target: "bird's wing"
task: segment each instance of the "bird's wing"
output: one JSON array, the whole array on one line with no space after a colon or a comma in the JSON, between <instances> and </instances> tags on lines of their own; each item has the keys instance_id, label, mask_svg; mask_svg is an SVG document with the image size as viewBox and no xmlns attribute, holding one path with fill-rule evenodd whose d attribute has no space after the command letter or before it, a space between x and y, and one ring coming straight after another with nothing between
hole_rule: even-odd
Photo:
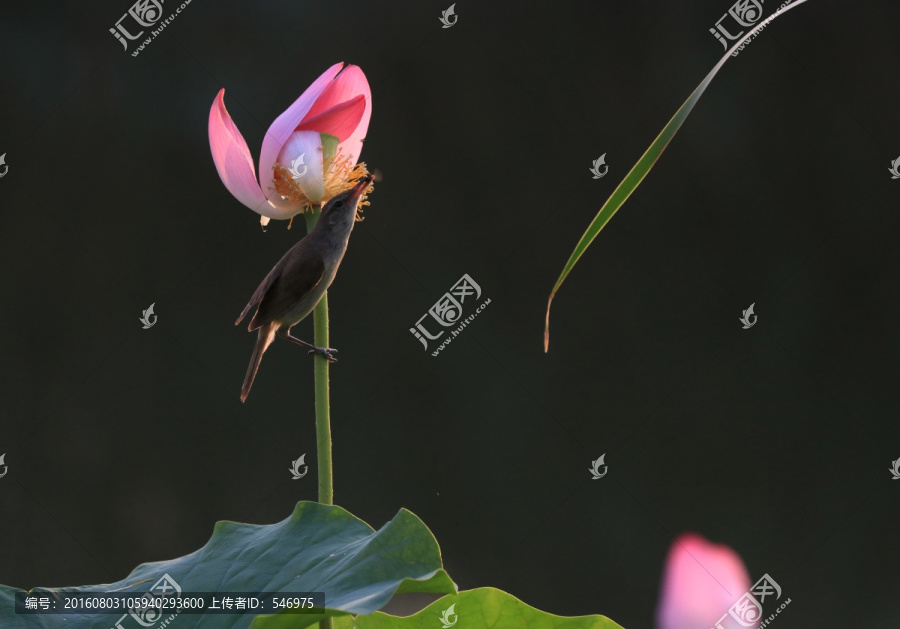
<instances>
[{"instance_id":1,"label":"bird's wing","mask_svg":"<svg viewBox=\"0 0 900 629\"><path fill-rule=\"evenodd\" d=\"M258 287L234 324L237 325L243 320L250 310L262 300L266 292L275 281L281 272L282 264L280 260L270 271ZM251 322L250 331L260 326L253 327Z\"/></svg>"},{"instance_id":2,"label":"bird's wing","mask_svg":"<svg viewBox=\"0 0 900 629\"><path fill-rule=\"evenodd\" d=\"M253 330L270 322L280 320L308 293L322 280L325 272L324 260L320 254L307 248L299 248L289 252L285 257L272 271L257 291L260 295L258 299L251 298L251 305L256 300L259 304L256 313L250 323L249 329Z\"/></svg>"}]
</instances>

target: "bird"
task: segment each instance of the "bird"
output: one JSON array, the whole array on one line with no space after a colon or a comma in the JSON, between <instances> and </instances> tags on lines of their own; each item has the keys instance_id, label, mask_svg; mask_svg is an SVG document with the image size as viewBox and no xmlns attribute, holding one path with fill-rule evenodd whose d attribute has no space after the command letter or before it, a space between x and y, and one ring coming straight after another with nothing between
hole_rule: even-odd
<instances>
[{"instance_id":1,"label":"bird","mask_svg":"<svg viewBox=\"0 0 900 629\"><path fill-rule=\"evenodd\" d=\"M315 228L289 249L270 271L253 294L235 323L239 325L254 306L256 311L248 326L249 331L258 330L258 336L244 380L240 400L245 402L253 383L264 353L277 335L309 350L310 354L317 354L330 362L336 362L335 349L315 346L291 335L291 328L309 315L329 288L347 249L349 237L355 222L360 201L369 190L374 177L367 173L351 188L333 197L323 208Z\"/></svg>"}]
</instances>

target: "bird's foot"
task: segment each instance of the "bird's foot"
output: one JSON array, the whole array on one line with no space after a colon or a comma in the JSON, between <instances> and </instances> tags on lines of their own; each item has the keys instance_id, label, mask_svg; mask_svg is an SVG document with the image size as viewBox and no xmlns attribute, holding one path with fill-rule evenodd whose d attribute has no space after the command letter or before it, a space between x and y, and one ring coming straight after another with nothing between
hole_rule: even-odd
<instances>
[{"instance_id":1,"label":"bird's foot","mask_svg":"<svg viewBox=\"0 0 900 629\"><path fill-rule=\"evenodd\" d=\"M313 354L317 354L321 356L331 363L337 362L337 358L332 354L337 352L338 350L331 348L314 347L313 349L310 349L308 353Z\"/></svg>"}]
</instances>

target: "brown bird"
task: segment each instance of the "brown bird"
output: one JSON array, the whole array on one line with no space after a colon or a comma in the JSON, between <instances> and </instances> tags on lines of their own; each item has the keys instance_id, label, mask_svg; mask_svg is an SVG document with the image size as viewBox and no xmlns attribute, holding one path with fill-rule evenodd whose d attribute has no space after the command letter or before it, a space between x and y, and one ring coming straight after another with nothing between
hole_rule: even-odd
<instances>
[{"instance_id":1,"label":"brown bird","mask_svg":"<svg viewBox=\"0 0 900 629\"><path fill-rule=\"evenodd\" d=\"M271 270L256 290L234 325L239 324L253 307L258 309L247 327L251 331L258 329L258 337L242 387L241 402L246 400L265 351L277 335L320 355L330 362L336 362L335 349L318 347L290 335L291 328L310 314L331 284L346 251L350 234L354 225L360 200L370 187L373 176L367 173L354 187L335 196L324 207L315 228L292 247Z\"/></svg>"}]
</instances>

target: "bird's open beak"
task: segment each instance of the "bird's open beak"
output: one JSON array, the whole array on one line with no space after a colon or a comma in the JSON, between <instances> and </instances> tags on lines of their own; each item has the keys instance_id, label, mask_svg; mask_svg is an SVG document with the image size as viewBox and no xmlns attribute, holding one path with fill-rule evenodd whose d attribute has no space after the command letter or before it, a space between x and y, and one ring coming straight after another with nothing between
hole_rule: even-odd
<instances>
[{"instance_id":1,"label":"bird's open beak","mask_svg":"<svg viewBox=\"0 0 900 629\"><path fill-rule=\"evenodd\" d=\"M359 181L353 189L350 200L352 202L358 200L370 185L374 178L373 174L368 174L361 179Z\"/></svg>"}]
</instances>

